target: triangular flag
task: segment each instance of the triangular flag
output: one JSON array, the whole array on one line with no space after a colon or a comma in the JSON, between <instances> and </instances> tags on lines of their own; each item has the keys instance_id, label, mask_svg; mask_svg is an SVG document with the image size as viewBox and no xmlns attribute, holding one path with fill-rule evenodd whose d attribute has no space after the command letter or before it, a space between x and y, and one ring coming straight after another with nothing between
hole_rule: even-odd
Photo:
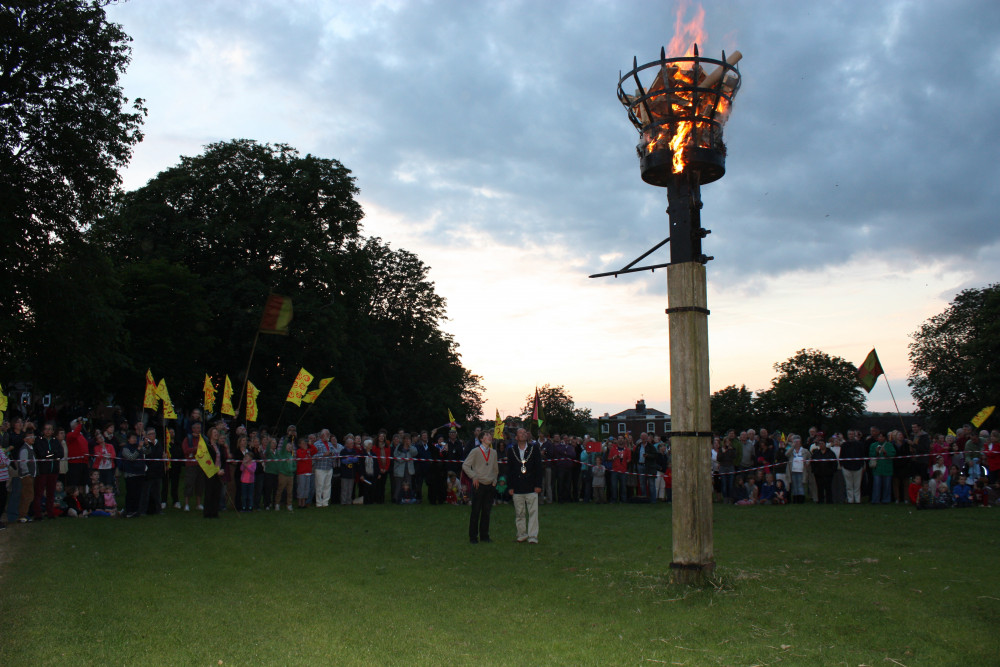
<instances>
[{"instance_id":1,"label":"triangular flag","mask_svg":"<svg viewBox=\"0 0 1000 667\"><path fill-rule=\"evenodd\" d=\"M146 379L145 392L143 406L144 409L148 409L157 410L159 405L159 399L157 396L157 386L150 370L147 370Z\"/></svg>"},{"instance_id":2,"label":"triangular flag","mask_svg":"<svg viewBox=\"0 0 1000 667\"><path fill-rule=\"evenodd\" d=\"M956 436L957 435L952 428L949 427L947 430L947 435L954 436Z\"/></svg>"},{"instance_id":3,"label":"triangular flag","mask_svg":"<svg viewBox=\"0 0 1000 667\"><path fill-rule=\"evenodd\" d=\"M197 448L195 457L199 465L206 475L211 478L217 475L220 470L213 460L207 448L207 444L202 436L199 436L199 442Z\"/></svg>"},{"instance_id":4,"label":"triangular flag","mask_svg":"<svg viewBox=\"0 0 1000 667\"><path fill-rule=\"evenodd\" d=\"M209 375L206 374L203 386L204 399L203 402L204 411L211 414L214 410L216 395L217 391L214 386Z\"/></svg>"},{"instance_id":5,"label":"triangular flag","mask_svg":"<svg viewBox=\"0 0 1000 667\"><path fill-rule=\"evenodd\" d=\"M884 373L874 347L857 371L857 379L860 384L869 394L876 382L878 377Z\"/></svg>"},{"instance_id":6,"label":"triangular flag","mask_svg":"<svg viewBox=\"0 0 1000 667\"><path fill-rule=\"evenodd\" d=\"M533 410L532 419L536 421L539 428L542 426L543 421L540 404L539 396L537 386L536 389L533 405Z\"/></svg>"},{"instance_id":7,"label":"triangular flag","mask_svg":"<svg viewBox=\"0 0 1000 667\"><path fill-rule=\"evenodd\" d=\"M496 411L495 425L494 432L494 439L501 440L504 438L504 423L500 416L498 408Z\"/></svg>"},{"instance_id":8,"label":"triangular flag","mask_svg":"<svg viewBox=\"0 0 1000 667\"><path fill-rule=\"evenodd\" d=\"M301 368L286 398L286 402L291 402L298 406L301 406L302 399L314 377L314 376L303 368Z\"/></svg>"},{"instance_id":9,"label":"triangular flag","mask_svg":"<svg viewBox=\"0 0 1000 667\"><path fill-rule=\"evenodd\" d=\"M994 411L996 406L989 406L984 408L972 418L971 422L974 427L979 428Z\"/></svg>"},{"instance_id":10,"label":"triangular flag","mask_svg":"<svg viewBox=\"0 0 1000 667\"><path fill-rule=\"evenodd\" d=\"M177 417L171 402L165 381L162 377L155 391L158 398L163 401L164 419L176 419Z\"/></svg>"},{"instance_id":11,"label":"triangular flag","mask_svg":"<svg viewBox=\"0 0 1000 667\"><path fill-rule=\"evenodd\" d=\"M288 335L288 326L292 318L292 302L291 298L274 294L270 294L267 300L259 329L260 333L273 334Z\"/></svg>"},{"instance_id":12,"label":"triangular flag","mask_svg":"<svg viewBox=\"0 0 1000 667\"><path fill-rule=\"evenodd\" d=\"M309 403L313 403L319 396L326 387L334 378L330 376L330 378L321 379L317 388L308 392L308 393L303 396L302 402Z\"/></svg>"},{"instance_id":13,"label":"triangular flag","mask_svg":"<svg viewBox=\"0 0 1000 667\"><path fill-rule=\"evenodd\" d=\"M258 417L257 398L260 392L253 384L254 383L248 381L247 384L246 411L245 413L247 421L256 422Z\"/></svg>"},{"instance_id":14,"label":"triangular flag","mask_svg":"<svg viewBox=\"0 0 1000 667\"><path fill-rule=\"evenodd\" d=\"M233 392L231 383L227 374L224 380L224 385L221 410L222 415L235 416L235 411L232 405L232 396Z\"/></svg>"},{"instance_id":15,"label":"triangular flag","mask_svg":"<svg viewBox=\"0 0 1000 667\"><path fill-rule=\"evenodd\" d=\"M458 429L459 425L455 419L449 407L448 411L449 427Z\"/></svg>"}]
</instances>

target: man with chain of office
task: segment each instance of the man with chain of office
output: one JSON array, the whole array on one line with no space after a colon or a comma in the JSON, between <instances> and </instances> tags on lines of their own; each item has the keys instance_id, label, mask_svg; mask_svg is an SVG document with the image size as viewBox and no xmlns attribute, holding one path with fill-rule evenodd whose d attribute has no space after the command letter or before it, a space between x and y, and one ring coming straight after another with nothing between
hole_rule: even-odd
<instances>
[{"instance_id":1,"label":"man with chain of office","mask_svg":"<svg viewBox=\"0 0 1000 667\"><path fill-rule=\"evenodd\" d=\"M542 490L542 461L538 444L530 441L527 430L520 427L517 431L515 447L508 449L506 469L507 481L509 488L508 493L512 496L515 512L515 520L517 532L516 541L520 543L538 544L538 515L539 495Z\"/></svg>"}]
</instances>

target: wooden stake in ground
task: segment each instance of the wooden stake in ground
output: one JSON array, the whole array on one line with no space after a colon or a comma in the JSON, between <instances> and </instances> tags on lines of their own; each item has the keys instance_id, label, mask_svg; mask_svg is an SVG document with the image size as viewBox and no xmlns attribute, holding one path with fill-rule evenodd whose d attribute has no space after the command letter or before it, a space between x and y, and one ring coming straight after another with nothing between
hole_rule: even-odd
<instances>
[{"instance_id":1,"label":"wooden stake in ground","mask_svg":"<svg viewBox=\"0 0 1000 667\"><path fill-rule=\"evenodd\" d=\"M672 510L672 578L675 583L688 584L703 583L715 568L712 525L711 432L708 342L706 268L701 262L691 261L667 266L670 355L671 430L678 434L671 437L673 487Z\"/></svg>"}]
</instances>

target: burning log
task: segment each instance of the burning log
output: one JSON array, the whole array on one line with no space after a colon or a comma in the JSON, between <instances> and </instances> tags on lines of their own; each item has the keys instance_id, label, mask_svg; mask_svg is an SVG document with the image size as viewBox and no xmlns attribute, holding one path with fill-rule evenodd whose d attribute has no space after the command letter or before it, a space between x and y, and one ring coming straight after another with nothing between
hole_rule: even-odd
<instances>
[{"instance_id":1,"label":"burning log","mask_svg":"<svg viewBox=\"0 0 1000 667\"><path fill-rule=\"evenodd\" d=\"M715 86L722 77L726 69L725 67L720 66L707 76L705 78L699 85L702 87L709 88ZM736 65L743 57L741 52L736 50L726 58L726 62L730 65Z\"/></svg>"}]
</instances>

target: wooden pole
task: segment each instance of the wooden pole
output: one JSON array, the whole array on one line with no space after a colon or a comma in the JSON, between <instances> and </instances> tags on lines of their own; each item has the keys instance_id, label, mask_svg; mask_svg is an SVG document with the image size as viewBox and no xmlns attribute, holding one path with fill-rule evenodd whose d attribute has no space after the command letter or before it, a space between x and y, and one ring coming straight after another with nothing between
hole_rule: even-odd
<instances>
[{"instance_id":1,"label":"wooden pole","mask_svg":"<svg viewBox=\"0 0 1000 667\"><path fill-rule=\"evenodd\" d=\"M237 419L243 406L243 402L245 398L246 388L249 376L249 372L260 334L260 327L258 327L253 344L245 373L244 380L240 396L239 403L234 416L234 420Z\"/></svg>"},{"instance_id":2,"label":"wooden pole","mask_svg":"<svg viewBox=\"0 0 1000 667\"><path fill-rule=\"evenodd\" d=\"M711 458L710 452L711 428L709 372L706 268L699 261L690 261L667 266L670 355L671 430L680 434L671 438L673 488L672 511L672 559L673 582L683 584L703 584L715 568L713 542Z\"/></svg>"}]
</instances>

